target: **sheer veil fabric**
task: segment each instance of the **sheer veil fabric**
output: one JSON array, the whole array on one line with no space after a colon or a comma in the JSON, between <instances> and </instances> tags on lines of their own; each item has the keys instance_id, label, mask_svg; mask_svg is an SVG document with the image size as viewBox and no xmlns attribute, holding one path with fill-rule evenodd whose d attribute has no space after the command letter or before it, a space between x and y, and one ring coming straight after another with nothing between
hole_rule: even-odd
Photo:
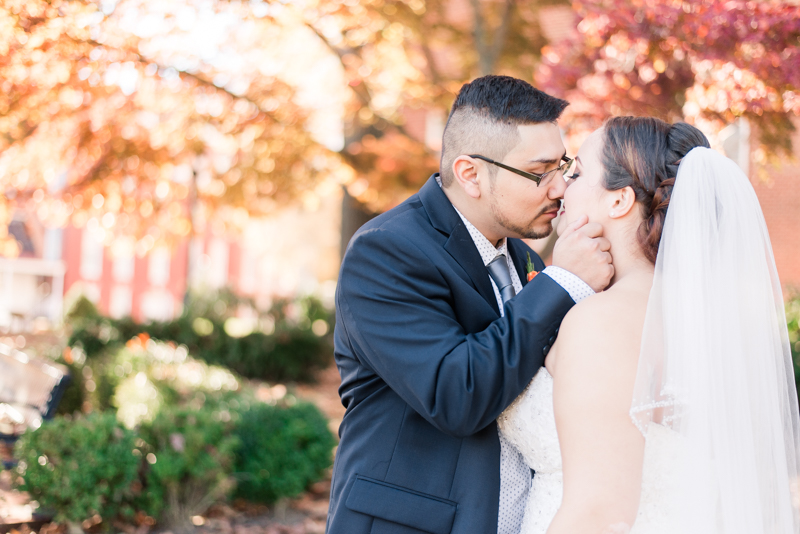
<instances>
[{"instance_id":1,"label":"sheer veil fabric","mask_svg":"<svg viewBox=\"0 0 800 534\"><path fill-rule=\"evenodd\" d=\"M676 523L685 534L797 534L800 530L798 479L800 464L800 420L782 294L765 221L752 185L734 162L712 150L698 146L681 161L661 239L645 323L631 414L633 421L646 437L649 426L658 423L678 434L681 449L676 467L677 488L671 496Z\"/></svg>"}]
</instances>

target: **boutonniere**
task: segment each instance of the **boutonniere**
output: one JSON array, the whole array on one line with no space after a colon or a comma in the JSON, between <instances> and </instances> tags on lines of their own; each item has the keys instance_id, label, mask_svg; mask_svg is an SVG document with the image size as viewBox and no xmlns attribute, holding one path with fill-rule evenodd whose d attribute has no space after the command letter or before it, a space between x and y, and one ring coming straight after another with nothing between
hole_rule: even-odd
<instances>
[{"instance_id":1,"label":"boutonniere","mask_svg":"<svg viewBox=\"0 0 800 534\"><path fill-rule=\"evenodd\" d=\"M532 262L529 251L527 254L527 262L526 267L527 277L527 281L530 282L540 271L536 271Z\"/></svg>"}]
</instances>

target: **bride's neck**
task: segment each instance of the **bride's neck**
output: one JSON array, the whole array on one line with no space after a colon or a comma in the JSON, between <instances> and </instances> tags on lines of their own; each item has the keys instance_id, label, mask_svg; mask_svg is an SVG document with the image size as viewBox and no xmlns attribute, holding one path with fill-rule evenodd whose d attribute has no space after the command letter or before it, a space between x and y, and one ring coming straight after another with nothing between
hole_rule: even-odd
<instances>
[{"instance_id":1,"label":"bride's neck","mask_svg":"<svg viewBox=\"0 0 800 534\"><path fill-rule=\"evenodd\" d=\"M654 266L645 256L636 238L636 232L628 227L619 227L617 228L606 228L605 234L611 243L611 252L615 273L609 286L610 287L629 277L641 276L652 277L654 270Z\"/></svg>"}]
</instances>

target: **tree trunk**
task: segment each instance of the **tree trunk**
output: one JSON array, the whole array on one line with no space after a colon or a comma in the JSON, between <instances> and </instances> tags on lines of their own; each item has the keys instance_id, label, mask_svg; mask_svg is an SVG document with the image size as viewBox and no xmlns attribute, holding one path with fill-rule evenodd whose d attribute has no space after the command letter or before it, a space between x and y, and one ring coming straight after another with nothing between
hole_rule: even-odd
<instances>
[{"instance_id":1,"label":"tree trunk","mask_svg":"<svg viewBox=\"0 0 800 534\"><path fill-rule=\"evenodd\" d=\"M359 228L379 214L374 213L369 210L360 202L349 194L346 188L343 189L341 228L340 258L343 258L350 240Z\"/></svg>"}]
</instances>

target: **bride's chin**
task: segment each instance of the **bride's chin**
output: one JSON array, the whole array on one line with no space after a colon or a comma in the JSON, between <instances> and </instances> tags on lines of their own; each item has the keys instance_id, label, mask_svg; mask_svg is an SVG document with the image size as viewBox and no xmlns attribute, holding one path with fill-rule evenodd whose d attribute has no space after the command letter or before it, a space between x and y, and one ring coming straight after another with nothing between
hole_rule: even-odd
<instances>
[{"instance_id":1,"label":"bride's chin","mask_svg":"<svg viewBox=\"0 0 800 534\"><path fill-rule=\"evenodd\" d=\"M558 238L563 234L569 224L565 215L563 213L559 219L556 227L555 228L555 232Z\"/></svg>"}]
</instances>

